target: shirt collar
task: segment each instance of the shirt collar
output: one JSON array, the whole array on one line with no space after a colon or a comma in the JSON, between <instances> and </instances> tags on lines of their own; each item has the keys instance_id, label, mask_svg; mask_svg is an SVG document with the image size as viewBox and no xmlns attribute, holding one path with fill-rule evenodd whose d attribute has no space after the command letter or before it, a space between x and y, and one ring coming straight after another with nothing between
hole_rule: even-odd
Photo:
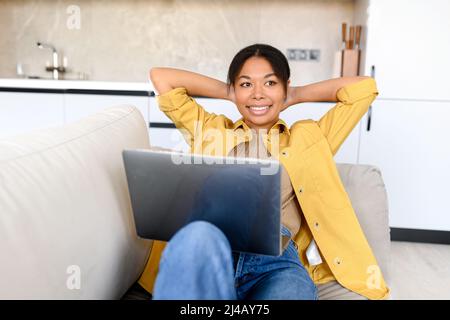
<instances>
[{"instance_id":1,"label":"shirt collar","mask_svg":"<svg viewBox=\"0 0 450 320\"><path fill-rule=\"evenodd\" d=\"M290 135L290 131L289 128L285 122L281 119L279 119L271 128L269 131L269 133L272 129L276 128L280 130L280 132L287 132L289 136ZM233 125L233 131L235 131L239 128L243 128L245 131L250 130L250 129L246 123L244 122L243 118L238 119Z\"/></svg>"}]
</instances>

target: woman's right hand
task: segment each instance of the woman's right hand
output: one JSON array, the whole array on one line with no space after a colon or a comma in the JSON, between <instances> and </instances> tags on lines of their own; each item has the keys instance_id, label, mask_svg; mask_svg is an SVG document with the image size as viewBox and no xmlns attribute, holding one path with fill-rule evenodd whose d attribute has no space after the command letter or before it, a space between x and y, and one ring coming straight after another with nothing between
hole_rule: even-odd
<instances>
[{"instance_id":1,"label":"woman's right hand","mask_svg":"<svg viewBox=\"0 0 450 320\"><path fill-rule=\"evenodd\" d=\"M236 99L235 95L234 86L231 85L229 88L227 96L227 99L232 102L236 104Z\"/></svg>"},{"instance_id":2,"label":"woman's right hand","mask_svg":"<svg viewBox=\"0 0 450 320\"><path fill-rule=\"evenodd\" d=\"M284 104L281 110L282 111L286 109L292 105L296 104L298 102L295 100L296 94L296 90L298 90L298 87L293 87L289 86L287 90L287 94L285 99Z\"/></svg>"}]
</instances>

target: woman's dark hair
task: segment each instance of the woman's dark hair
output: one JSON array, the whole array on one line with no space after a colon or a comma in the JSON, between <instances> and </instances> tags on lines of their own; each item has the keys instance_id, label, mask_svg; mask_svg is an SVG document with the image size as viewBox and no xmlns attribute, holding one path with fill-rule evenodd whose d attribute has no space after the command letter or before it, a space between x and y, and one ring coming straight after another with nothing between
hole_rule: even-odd
<instances>
[{"instance_id":1,"label":"woman's dark hair","mask_svg":"<svg viewBox=\"0 0 450 320\"><path fill-rule=\"evenodd\" d=\"M263 57L270 63L275 74L282 82L286 94L287 90L287 82L290 77L290 69L287 58L285 56L281 51L276 48L266 44L254 44L240 50L234 57L229 67L227 80L228 88L234 86L236 78L238 75L247 59L251 57Z\"/></svg>"}]
</instances>

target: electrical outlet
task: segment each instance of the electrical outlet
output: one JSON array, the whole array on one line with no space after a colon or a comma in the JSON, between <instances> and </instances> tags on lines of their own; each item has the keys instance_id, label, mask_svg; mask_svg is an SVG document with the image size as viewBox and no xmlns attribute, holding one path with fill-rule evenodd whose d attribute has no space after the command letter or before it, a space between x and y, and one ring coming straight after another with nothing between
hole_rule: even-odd
<instances>
[{"instance_id":1,"label":"electrical outlet","mask_svg":"<svg viewBox=\"0 0 450 320\"><path fill-rule=\"evenodd\" d=\"M288 49L287 52L287 56L289 60L299 61L308 59L308 54L307 50L303 49Z\"/></svg>"},{"instance_id":2,"label":"electrical outlet","mask_svg":"<svg viewBox=\"0 0 450 320\"><path fill-rule=\"evenodd\" d=\"M318 49L305 49L294 48L290 49L287 49L287 56L288 60L299 61L319 61L320 55L320 50Z\"/></svg>"},{"instance_id":3,"label":"electrical outlet","mask_svg":"<svg viewBox=\"0 0 450 320\"><path fill-rule=\"evenodd\" d=\"M317 61L317 63L320 59L320 50L318 49L312 49L310 50L309 51L309 60L313 61Z\"/></svg>"}]
</instances>

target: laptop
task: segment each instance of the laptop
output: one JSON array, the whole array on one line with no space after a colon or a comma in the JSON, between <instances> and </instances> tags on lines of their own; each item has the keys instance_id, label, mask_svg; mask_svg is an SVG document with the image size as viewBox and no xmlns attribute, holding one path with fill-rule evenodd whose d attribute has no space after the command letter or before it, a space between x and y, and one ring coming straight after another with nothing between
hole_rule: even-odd
<instances>
[{"instance_id":1,"label":"laptop","mask_svg":"<svg viewBox=\"0 0 450 320\"><path fill-rule=\"evenodd\" d=\"M276 256L281 255L281 231L280 166L277 160L263 160L252 158L220 157L175 152L135 149L122 152L137 234L140 238L168 241L181 228L191 222L201 220L212 223L222 231L229 241L233 251Z\"/></svg>"}]
</instances>

